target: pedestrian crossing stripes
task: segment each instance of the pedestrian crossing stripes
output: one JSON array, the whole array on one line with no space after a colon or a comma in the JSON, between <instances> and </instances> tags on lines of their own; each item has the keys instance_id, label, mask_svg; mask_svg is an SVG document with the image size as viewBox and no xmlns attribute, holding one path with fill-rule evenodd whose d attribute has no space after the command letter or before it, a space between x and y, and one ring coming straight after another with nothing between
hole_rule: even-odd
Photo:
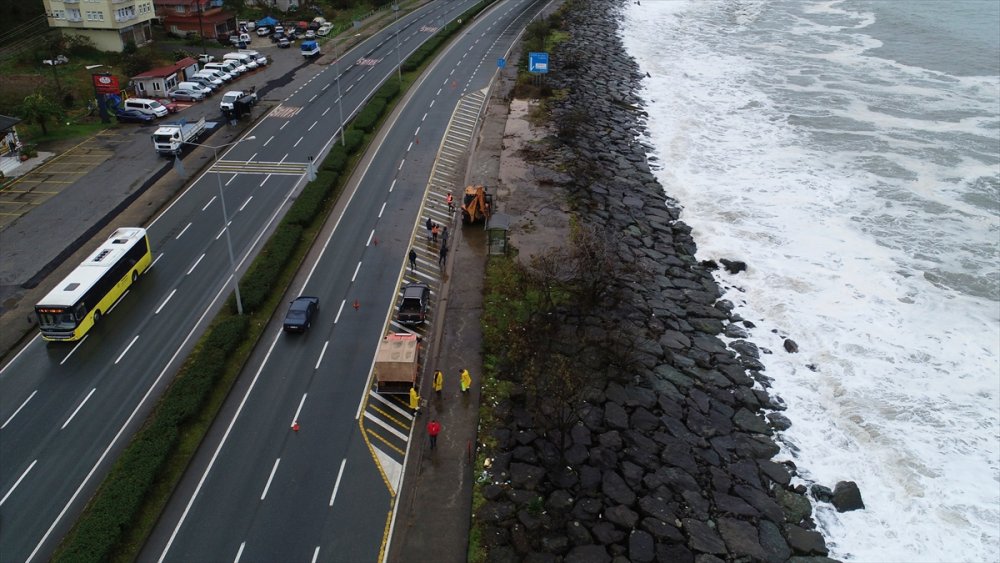
<instances>
[{"instance_id":1,"label":"pedestrian crossing stripes","mask_svg":"<svg viewBox=\"0 0 1000 563\"><path fill-rule=\"evenodd\" d=\"M309 163L287 162L243 161L219 160L211 166L210 172L225 174L264 174L287 175L294 175L298 176L307 174Z\"/></svg>"},{"instance_id":2,"label":"pedestrian crossing stripes","mask_svg":"<svg viewBox=\"0 0 1000 563\"><path fill-rule=\"evenodd\" d=\"M270 117L283 118L290 118L295 116L302 110L302 106L288 106L281 104L273 109L269 115Z\"/></svg>"}]
</instances>

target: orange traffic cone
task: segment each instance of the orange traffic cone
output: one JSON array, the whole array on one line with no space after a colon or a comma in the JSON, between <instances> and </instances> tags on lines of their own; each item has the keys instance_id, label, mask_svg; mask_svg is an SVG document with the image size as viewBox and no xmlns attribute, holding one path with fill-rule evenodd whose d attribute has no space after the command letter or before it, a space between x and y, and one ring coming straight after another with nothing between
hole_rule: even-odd
<instances>
[{"instance_id":1,"label":"orange traffic cone","mask_svg":"<svg viewBox=\"0 0 1000 563\"><path fill-rule=\"evenodd\" d=\"M293 421L292 426L291 424L291 429L295 432L299 431L300 426L299 425L299 424L296 419L296 421Z\"/></svg>"},{"instance_id":2,"label":"orange traffic cone","mask_svg":"<svg viewBox=\"0 0 1000 563\"><path fill-rule=\"evenodd\" d=\"M360 304L358 300L356 299L353 304L353 306L356 311L360 309Z\"/></svg>"}]
</instances>

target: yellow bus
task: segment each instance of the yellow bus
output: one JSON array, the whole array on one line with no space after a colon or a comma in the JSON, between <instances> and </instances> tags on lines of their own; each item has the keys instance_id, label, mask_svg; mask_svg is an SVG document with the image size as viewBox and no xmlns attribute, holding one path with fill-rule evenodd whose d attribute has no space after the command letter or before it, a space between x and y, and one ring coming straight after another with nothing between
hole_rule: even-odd
<instances>
[{"instance_id":1,"label":"yellow bus","mask_svg":"<svg viewBox=\"0 0 1000 563\"><path fill-rule=\"evenodd\" d=\"M53 289L35 307L42 338L51 341L75 341L83 337L152 263L152 257L146 230L141 228L119 228L92 254Z\"/></svg>"}]
</instances>

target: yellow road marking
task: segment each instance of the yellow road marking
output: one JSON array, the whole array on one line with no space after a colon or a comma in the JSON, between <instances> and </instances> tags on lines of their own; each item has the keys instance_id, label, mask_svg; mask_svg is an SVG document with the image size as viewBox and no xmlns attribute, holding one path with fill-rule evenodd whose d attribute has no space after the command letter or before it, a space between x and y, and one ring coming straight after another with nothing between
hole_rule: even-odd
<instances>
[{"instance_id":1,"label":"yellow road marking","mask_svg":"<svg viewBox=\"0 0 1000 563\"><path fill-rule=\"evenodd\" d=\"M366 432L370 434L389 447L402 455L406 455L404 451L388 441L388 440L377 433L370 429L366 429Z\"/></svg>"},{"instance_id":2,"label":"yellow road marking","mask_svg":"<svg viewBox=\"0 0 1000 563\"><path fill-rule=\"evenodd\" d=\"M375 406L370 406L369 408L374 411L393 422L400 427L406 430L410 430L410 426L405 423L400 421L395 418L389 413Z\"/></svg>"}]
</instances>

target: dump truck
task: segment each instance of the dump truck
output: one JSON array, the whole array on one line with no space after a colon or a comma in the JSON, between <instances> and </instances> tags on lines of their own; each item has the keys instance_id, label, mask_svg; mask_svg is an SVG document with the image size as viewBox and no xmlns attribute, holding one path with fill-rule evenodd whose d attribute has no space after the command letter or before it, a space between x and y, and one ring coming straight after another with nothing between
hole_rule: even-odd
<instances>
[{"instance_id":1,"label":"dump truck","mask_svg":"<svg viewBox=\"0 0 1000 563\"><path fill-rule=\"evenodd\" d=\"M188 122L183 120L173 123L166 123L157 128L152 137L155 149L159 153L163 155L178 155L183 151L185 143L195 143L206 130L206 121L203 117L196 122Z\"/></svg>"},{"instance_id":2,"label":"dump truck","mask_svg":"<svg viewBox=\"0 0 1000 563\"><path fill-rule=\"evenodd\" d=\"M411 388L417 386L420 349L420 339L416 334L408 333L390 333L384 336L377 351L374 367L374 375L376 392L386 394L408 394Z\"/></svg>"},{"instance_id":3,"label":"dump truck","mask_svg":"<svg viewBox=\"0 0 1000 563\"><path fill-rule=\"evenodd\" d=\"M492 194L489 194L484 186L480 185L470 185L466 187L462 204L462 215L464 223L473 223L487 220L491 214L492 204Z\"/></svg>"}]
</instances>

